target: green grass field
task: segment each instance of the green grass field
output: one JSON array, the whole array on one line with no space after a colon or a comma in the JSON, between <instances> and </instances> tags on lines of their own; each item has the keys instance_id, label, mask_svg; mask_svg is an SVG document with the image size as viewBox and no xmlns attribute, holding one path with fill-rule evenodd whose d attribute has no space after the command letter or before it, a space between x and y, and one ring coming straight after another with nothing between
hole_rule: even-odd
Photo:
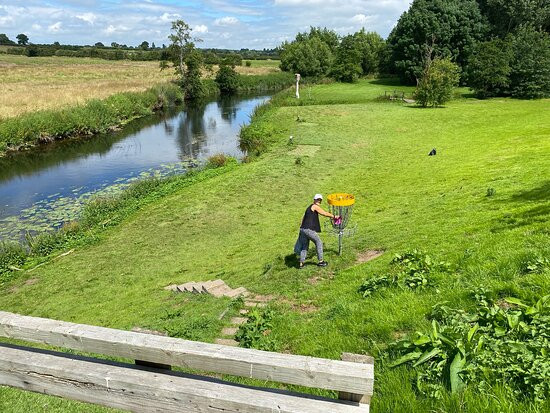
<instances>
[{"instance_id":1,"label":"green grass field","mask_svg":"<svg viewBox=\"0 0 550 413\"><path fill-rule=\"evenodd\" d=\"M397 87L385 81L366 80L353 85L327 84L303 89L301 105L289 98L264 116L277 133L278 142L259 159L155 201L118 226L101 233L99 241L17 279L0 292L0 309L24 314L125 329L137 326L168 331L171 335L199 341L214 341L225 323L217 318L231 302L210 297L179 295L162 290L168 284L222 278L232 287L244 286L254 293L274 295L275 324L271 335L281 351L338 359L341 351L377 354L398 337L410 332L430 329L426 315L434 304L446 300L451 307L472 308L471 290L482 286L502 296L513 295L527 300L550 293L550 272L525 274L521 270L527 258L550 255L550 177L550 116L548 100L532 101L497 99L482 101L464 96L439 109L425 109L377 100L378 96ZM446 394L437 402L418 394L414 388L414 371L406 366L392 369L377 360L372 412L541 412L550 410L550 404L536 405L507 397L498 386L485 395L474 386L457 395ZM336 256L336 239L323 233L329 267L321 270L312 264L300 272L291 257L301 217L313 193L352 192L358 200L352 220L359 226L356 236L345 240L343 257ZM435 258L451 262L454 271L439 278L437 287L418 292L390 288L365 299L356 291L365 279L385 272L394 253L420 248ZM0 390L0 411L25 412L42 405L46 411L99 411L103 409L4 388ZM367 250L385 250L385 254L374 261L358 264L357 255ZM295 145L316 145L319 150L305 150ZM426 155L434 146L439 154L433 158ZM288 146L289 135L294 135L294 146ZM487 188L494 188L495 194L488 198ZM300 153L303 166L295 161Z\"/></svg>"}]
</instances>

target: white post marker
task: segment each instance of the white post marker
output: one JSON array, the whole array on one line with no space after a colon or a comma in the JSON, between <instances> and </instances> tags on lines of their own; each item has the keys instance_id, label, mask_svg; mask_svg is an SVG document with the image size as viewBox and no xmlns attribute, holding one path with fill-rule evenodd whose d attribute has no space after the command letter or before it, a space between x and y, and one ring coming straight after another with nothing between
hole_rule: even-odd
<instances>
[{"instance_id":1,"label":"white post marker","mask_svg":"<svg viewBox=\"0 0 550 413\"><path fill-rule=\"evenodd\" d=\"M296 81L296 98L298 99L300 98L299 89L299 84L301 77L301 76L298 72L296 75L295 73Z\"/></svg>"}]
</instances>

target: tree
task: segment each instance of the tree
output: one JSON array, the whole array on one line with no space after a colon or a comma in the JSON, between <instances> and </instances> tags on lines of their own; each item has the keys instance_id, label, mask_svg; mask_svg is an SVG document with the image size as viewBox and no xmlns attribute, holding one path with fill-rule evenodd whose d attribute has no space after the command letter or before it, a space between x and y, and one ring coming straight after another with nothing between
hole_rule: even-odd
<instances>
[{"instance_id":1,"label":"tree","mask_svg":"<svg viewBox=\"0 0 550 413\"><path fill-rule=\"evenodd\" d=\"M296 41L300 42L316 38L328 46L330 50L334 55L340 43L340 38L338 34L334 31L326 28L314 27L310 27L310 32L299 33L296 37Z\"/></svg>"},{"instance_id":2,"label":"tree","mask_svg":"<svg viewBox=\"0 0 550 413\"><path fill-rule=\"evenodd\" d=\"M366 75L378 73L385 48L385 42L381 36L374 32L366 32L363 28L362 30L354 34L354 39L357 48L360 54L360 63L363 75Z\"/></svg>"},{"instance_id":3,"label":"tree","mask_svg":"<svg viewBox=\"0 0 550 413\"><path fill-rule=\"evenodd\" d=\"M524 98L541 98L550 96L550 36L546 33L537 31L531 27L524 27L519 30L518 33L511 38L514 56L511 64L510 83L510 92L513 97Z\"/></svg>"},{"instance_id":4,"label":"tree","mask_svg":"<svg viewBox=\"0 0 550 413\"><path fill-rule=\"evenodd\" d=\"M0 34L0 45L15 45L15 42L9 39L9 37L5 34L1 33L3 34Z\"/></svg>"},{"instance_id":5,"label":"tree","mask_svg":"<svg viewBox=\"0 0 550 413\"><path fill-rule=\"evenodd\" d=\"M29 40L28 36L22 33L16 36L19 45L27 45L29 41Z\"/></svg>"},{"instance_id":6,"label":"tree","mask_svg":"<svg viewBox=\"0 0 550 413\"><path fill-rule=\"evenodd\" d=\"M186 99L194 99L202 96L204 92L203 86L201 80L201 69L203 66L202 54L195 47L195 42L201 42L201 39L192 37L189 25L182 20L177 20L172 22L171 33L168 37L171 41L170 47L173 53L172 56L176 72L180 77L180 82L184 90Z\"/></svg>"},{"instance_id":7,"label":"tree","mask_svg":"<svg viewBox=\"0 0 550 413\"><path fill-rule=\"evenodd\" d=\"M337 80L345 82L353 82L357 80L362 73L361 60L361 51L354 35L348 35L343 38L338 48L336 57L332 71L332 76Z\"/></svg>"},{"instance_id":8,"label":"tree","mask_svg":"<svg viewBox=\"0 0 550 413\"><path fill-rule=\"evenodd\" d=\"M235 70L233 66L226 64L221 64L215 78L215 82L216 82L220 90L221 94L231 94L235 93L238 89L239 83L239 75Z\"/></svg>"},{"instance_id":9,"label":"tree","mask_svg":"<svg viewBox=\"0 0 550 413\"><path fill-rule=\"evenodd\" d=\"M296 40L291 43L285 42L281 47L280 57L281 61L281 70L295 73L299 73L303 76L322 76L328 74L331 68L333 60L333 55L328 45L326 44L317 37L313 37L305 40Z\"/></svg>"},{"instance_id":10,"label":"tree","mask_svg":"<svg viewBox=\"0 0 550 413\"><path fill-rule=\"evenodd\" d=\"M101 42L96 42L94 46L100 48L101 48L105 47L103 43Z\"/></svg>"},{"instance_id":11,"label":"tree","mask_svg":"<svg viewBox=\"0 0 550 413\"><path fill-rule=\"evenodd\" d=\"M493 96L501 96L509 93L511 66L513 55L511 43L500 39L495 39L490 41L479 43L476 47L468 67L468 82L470 87L479 98L485 98Z\"/></svg>"},{"instance_id":12,"label":"tree","mask_svg":"<svg viewBox=\"0 0 550 413\"><path fill-rule=\"evenodd\" d=\"M148 50L149 48L149 43L147 41L143 41L140 45L139 48L143 50Z\"/></svg>"},{"instance_id":13,"label":"tree","mask_svg":"<svg viewBox=\"0 0 550 413\"><path fill-rule=\"evenodd\" d=\"M151 49L156 49L156 46L154 42L153 42L151 46Z\"/></svg>"},{"instance_id":14,"label":"tree","mask_svg":"<svg viewBox=\"0 0 550 413\"><path fill-rule=\"evenodd\" d=\"M432 61L429 61L420 80L415 93L415 97L419 104L424 107L430 106L434 107L442 105L452 99L453 89L458 85L460 77L460 70L457 64L453 63L449 58L437 58Z\"/></svg>"},{"instance_id":15,"label":"tree","mask_svg":"<svg viewBox=\"0 0 550 413\"><path fill-rule=\"evenodd\" d=\"M491 30L493 34L502 38L509 34L514 33L520 28L527 26L531 27L538 31L550 32L550 2L547 0L478 0L481 9L483 13L488 19L491 24Z\"/></svg>"},{"instance_id":16,"label":"tree","mask_svg":"<svg viewBox=\"0 0 550 413\"><path fill-rule=\"evenodd\" d=\"M486 20L482 15L478 3L474 0L414 0L409 10L402 15L387 41L391 45L393 66L403 82L413 84L422 76L425 65L424 58L424 53L426 46L433 46L436 55L451 58L463 69L467 66L473 48L478 41L484 40L489 28Z\"/></svg>"}]
</instances>

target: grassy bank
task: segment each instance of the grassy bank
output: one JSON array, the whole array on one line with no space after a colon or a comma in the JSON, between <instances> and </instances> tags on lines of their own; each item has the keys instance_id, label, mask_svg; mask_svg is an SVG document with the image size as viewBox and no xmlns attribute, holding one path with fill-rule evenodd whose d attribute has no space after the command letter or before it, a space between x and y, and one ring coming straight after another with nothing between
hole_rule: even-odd
<instances>
[{"instance_id":1,"label":"grassy bank","mask_svg":"<svg viewBox=\"0 0 550 413\"><path fill-rule=\"evenodd\" d=\"M61 109L46 110L29 113L0 121L0 154L7 150L31 146L43 142L75 136L83 136L101 133L120 126L136 118L148 115L167 106L171 106L183 102L183 94L179 86L169 83L165 83L153 87L144 92L126 92L113 95L103 100L93 99L82 105Z\"/></svg>"},{"instance_id":2,"label":"grassy bank","mask_svg":"<svg viewBox=\"0 0 550 413\"><path fill-rule=\"evenodd\" d=\"M482 287L498 300L511 295L529 302L550 292L550 268L543 265L535 271L527 271L527 264L550 255L550 189L548 178L550 139L548 101L477 100L464 97L449 104L446 108L427 110L377 100L381 93L396 87L383 81L363 81L355 85L327 84L303 89L301 102L285 97L258 113L254 123L269 127L269 142L256 160L156 197L121 217L118 225L106 228L94 243L76 246L75 251L29 272L21 271L0 290L0 309L7 311L125 329L137 326L168 332L172 336L212 342L232 314L219 321L218 317L231 303L227 299L170 293L162 288L170 284L221 278L232 287L244 286L252 292L273 295L274 322L270 337L276 350L337 359L342 351L376 355L376 381L372 412L440 411L445 412L548 412L550 402L535 403L528 391L519 396L506 389L506 381L481 387L474 384L455 395L444 389L438 399L430 398L415 387L417 369L404 365L392 369L383 357L390 343L415 331L429 332L432 327L428 315L436 303L471 311L477 307L473 293ZM296 269L292 251L302 213L315 192L349 191L358 199L352 220L358 225L358 234L344 241L344 256L335 255L336 239L323 232L329 266L326 270L309 264L304 271ZM400 285L377 290L365 298L358 290L364 282L393 272L393 254L416 249L424 250L435 261L448 261L451 270L436 272L429 277L431 285L417 291ZM3 410L11 412L29 411L39 403L50 403L63 411L82 411L82 405L8 389L0 389ZM384 250L382 257L366 263L359 260L367 250ZM426 156L434 146L439 153L434 157Z\"/></svg>"}]
</instances>

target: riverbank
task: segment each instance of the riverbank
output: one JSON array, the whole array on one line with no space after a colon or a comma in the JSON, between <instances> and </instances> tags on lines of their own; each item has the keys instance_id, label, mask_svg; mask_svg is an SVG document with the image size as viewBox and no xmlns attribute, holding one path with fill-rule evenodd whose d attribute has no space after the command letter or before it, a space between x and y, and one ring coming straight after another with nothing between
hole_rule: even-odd
<instances>
[{"instance_id":1,"label":"riverbank","mask_svg":"<svg viewBox=\"0 0 550 413\"><path fill-rule=\"evenodd\" d=\"M220 278L233 288L243 286L254 293L272 295L273 322L269 338L278 351L339 359L340 352L370 353L376 357L376 381L372 412L448 411L537 412L550 408L547 401L540 405L506 390L502 385L470 386L456 395L443 388L439 400L423 395L415 386L416 370L403 365L392 370L382 357L389 343L414 331L429 331L431 306L444 301L453 308L472 309L476 306L472 292L484 288L499 299L510 295L529 301L550 293L549 267L527 270L527 263L550 255L548 159L550 148L548 101L478 100L464 97L440 109L422 109L376 99L395 86L376 80L351 85L333 84L312 86L300 102L286 96L259 113L257 121L269 128L269 142L254 162L213 170L214 176L150 198L150 202L132 209L111 227L109 221L93 243L57 250L53 257L75 250L28 273L36 263L29 261L0 291L1 310L123 329L142 327L193 340L212 342L236 311L229 300L200 295L176 294L163 289L169 284ZM292 251L302 213L313 194L346 191L356 194L357 202L352 220L358 225L358 234L344 240L344 255L335 254L336 240L323 232L329 268L321 269L312 264L298 271ZM452 271L434 275L432 286L416 291L398 287L382 288L366 298L358 291L363 282L388 273L394 253L422 249L436 261L450 262ZM82 410L83 405L53 398L0 388L0 407L12 412L30 411L35 403L49 403L69 412ZM368 261L374 251L384 252L379 258ZM91 411L106 411L100 407L85 407ZM437 157L426 156L435 146ZM230 306L225 318L218 317Z\"/></svg>"}]
</instances>

